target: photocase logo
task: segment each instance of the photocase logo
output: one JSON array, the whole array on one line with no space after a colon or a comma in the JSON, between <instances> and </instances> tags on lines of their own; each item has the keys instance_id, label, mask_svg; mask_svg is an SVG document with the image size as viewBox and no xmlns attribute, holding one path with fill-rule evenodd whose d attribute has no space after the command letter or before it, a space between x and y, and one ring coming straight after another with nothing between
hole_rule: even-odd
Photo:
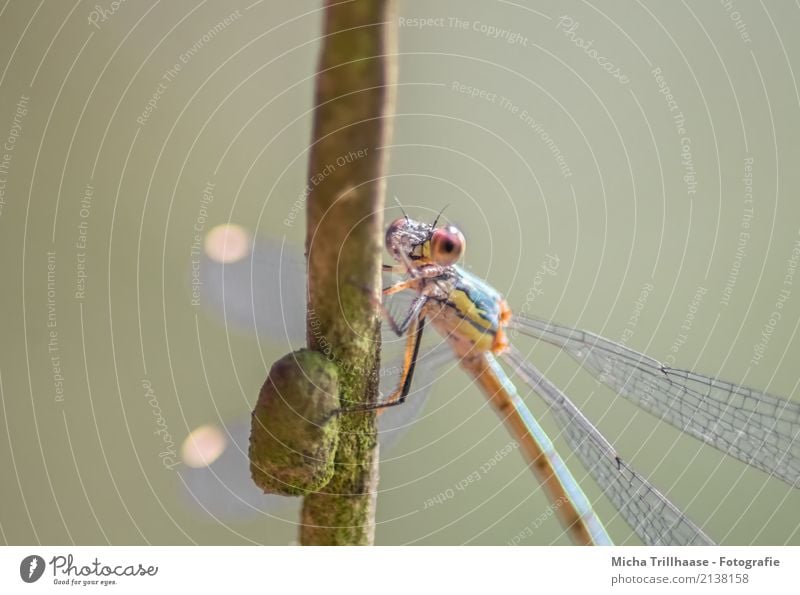
<instances>
[{"instance_id":1,"label":"photocase logo","mask_svg":"<svg viewBox=\"0 0 800 595\"><path fill-rule=\"evenodd\" d=\"M43 558L37 555L30 555L23 559L20 565L20 575L22 580L27 583L33 583L40 579L44 572L45 568L45 562Z\"/></svg>"}]
</instances>

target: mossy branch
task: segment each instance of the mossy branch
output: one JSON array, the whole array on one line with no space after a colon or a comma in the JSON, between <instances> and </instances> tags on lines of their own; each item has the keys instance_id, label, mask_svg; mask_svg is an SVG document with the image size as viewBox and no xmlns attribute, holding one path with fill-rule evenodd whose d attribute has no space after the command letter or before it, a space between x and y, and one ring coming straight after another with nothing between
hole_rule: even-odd
<instances>
[{"instance_id":1,"label":"mossy branch","mask_svg":"<svg viewBox=\"0 0 800 595\"><path fill-rule=\"evenodd\" d=\"M308 284L307 349L289 354L274 364L253 413L250 447L251 469L254 481L268 493L305 494L299 539L303 545L371 545L374 539L378 452L374 412L333 414L336 410L373 402L377 398L380 345L380 317L373 298L380 295L386 148L390 139L395 70L395 47L393 25L393 0L326 0L325 31L317 76L313 136L310 153L307 234Z\"/></svg>"},{"instance_id":2,"label":"mossy branch","mask_svg":"<svg viewBox=\"0 0 800 595\"><path fill-rule=\"evenodd\" d=\"M324 175L322 181L312 188L309 198L306 247L308 259L308 346L331 358L339 368L339 396L344 407L371 402L377 397L380 341L380 319L370 294L380 296L386 147L390 139L395 70L394 65L393 0L356 0L348 2L326 0L325 33L316 82L316 107L308 178ZM308 545L368 545L373 543L378 454L374 413L343 414L332 480L320 491L306 496L302 512L301 543Z\"/></svg>"}]
</instances>

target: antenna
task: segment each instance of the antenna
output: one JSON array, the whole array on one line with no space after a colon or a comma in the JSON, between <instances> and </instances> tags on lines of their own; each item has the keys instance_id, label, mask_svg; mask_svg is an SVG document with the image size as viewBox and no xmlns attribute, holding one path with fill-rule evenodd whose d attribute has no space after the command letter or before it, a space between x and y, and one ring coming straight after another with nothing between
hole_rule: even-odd
<instances>
[{"instance_id":1,"label":"antenna","mask_svg":"<svg viewBox=\"0 0 800 595\"><path fill-rule=\"evenodd\" d=\"M432 224L432 228L435 228L437 224L439 219L443 213L445 209L450 205L448 204L441 209L439 213L434 220Z\"/></svg>"},{"instance_id":2,"label":"antenna","mask_svg":"<svg viewBox=\"0 0 800 595\"><path fill-rule=\"evenodd\" d=\"M409 218L404 209L403 208L402 204L400 203L399 199L395 194L394 199L404 216L407 222L409 222Z\"/></svg>"}]
</instances>

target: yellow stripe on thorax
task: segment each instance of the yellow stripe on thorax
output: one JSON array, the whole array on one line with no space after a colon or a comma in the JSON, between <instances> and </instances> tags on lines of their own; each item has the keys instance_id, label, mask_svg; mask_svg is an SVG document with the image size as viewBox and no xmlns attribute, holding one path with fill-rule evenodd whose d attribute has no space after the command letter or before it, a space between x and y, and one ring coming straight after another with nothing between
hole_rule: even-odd
<instances>
[{"instance_id":1,"label":"yellow stripe on thorax","mask_svg":"<svg viewBox=\"0 0 800 595\"><path fill-rule=\"evenodd\" d=\"M481 316L481 310L466 292L456 288L449 296L449 301L458 313L458 319L457 328L453 329L458 334L472 342L478 351L486 351L491 350L494 342L494 329L492 323Z\"/></svg>"},{"instance_id":2,"label":"yellow stripe on thorax","mask_svg":"<svg viewBox=\"0 0 800 595\"><path fill-rule=\"evenodd\" d=\"M449 296L449 301L452 302L461 315L468 321L488 331L492 331L494 324L482 315L487 313L478 307L474 301L470 297L467 293L460 289L454 289ZM477 328L475 332L480 332Z\"/></svg>"}]
</instances>

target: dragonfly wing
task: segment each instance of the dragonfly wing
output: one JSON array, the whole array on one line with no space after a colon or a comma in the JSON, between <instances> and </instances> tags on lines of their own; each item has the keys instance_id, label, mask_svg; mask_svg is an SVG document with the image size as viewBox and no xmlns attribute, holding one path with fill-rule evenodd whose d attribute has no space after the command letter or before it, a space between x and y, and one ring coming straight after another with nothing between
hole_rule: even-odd
<instances>
[{"instance_id":1,"label":"dragonfly wing","mask_svg":"<svg viewBox=\"0 0 800 595\"><path fill-rule=\"evenodd\" d=\"M795 487L800 487L800 404L756 390L691 372L665 367L657 361L626 347L591 333L532 318L515 317L509 327L563 349L601 382L640 407L689 434L752 466L781 479Z\"/></svg>"},{"instance_id":2,"label":"dragonfly wing","mask_svg":"<svg viewBox=\"0 0 800 595\"><path fill-rule=\"evenodd\" d=\"M440 344L421 353L416 366L411 391L403 405L385 408L378 419L379 439L382 448L389 448L395 445L419 416L433 386L441 373L441 369L449 363L454 364L455 360L452 352L446 344ZM402 367L402 356L394 356L387 358L388 364L381 364L380 391L383 396L388 395L398 386Z\"/></svg>"},{"instance_id":3,"label":"dragonfly wing","mask_svg":"<svg viewBox=\"0 0 800 595\"><path fill-rule=\"evenodd\" d=\"M511 347L504 356L521 380L542 397L551 408L557 421L563 430L565 439L620 514L646 545L714 545L712 540L649 482L618 457L610 444L562 391L541 374L537 368L525 360L517 350Z\"/></svg>"},{"instance_id":4,"label":"dragonfly wing","mask_svg":"<svg viewBox=\"0 0 800 595\"><path fill-rule=\"evenodd\" d=\"M204 254L201 258L200 273L203 284L201 290L201 301L207 314L237 331L253 332L263 339L297 346L305 340L305 265L302 253L291 246L271 240L261 240L254 244L250 257L231 263L221 263L209 258Z\"/></svg>"},{"instance_id":5,"label":"dragonfly wing","mask_svg":"<svg viewBox=\"0 0 800 595\"><path fill-rule=\"evenodd\" d=\"M184 498L190 508L197 514L210 517L222 522L231 522L249 520L288 508L293 502L296 507L299 500L275 495L265 495L262 490L255 485L250 475L248 454L250 429L250 415L235 418L222 429L227 439L225 449L218 459L208 466L197 468L181 465L178 470ZM291 515L290 510L280 516Z\"/></svg>"}]
</instances>

